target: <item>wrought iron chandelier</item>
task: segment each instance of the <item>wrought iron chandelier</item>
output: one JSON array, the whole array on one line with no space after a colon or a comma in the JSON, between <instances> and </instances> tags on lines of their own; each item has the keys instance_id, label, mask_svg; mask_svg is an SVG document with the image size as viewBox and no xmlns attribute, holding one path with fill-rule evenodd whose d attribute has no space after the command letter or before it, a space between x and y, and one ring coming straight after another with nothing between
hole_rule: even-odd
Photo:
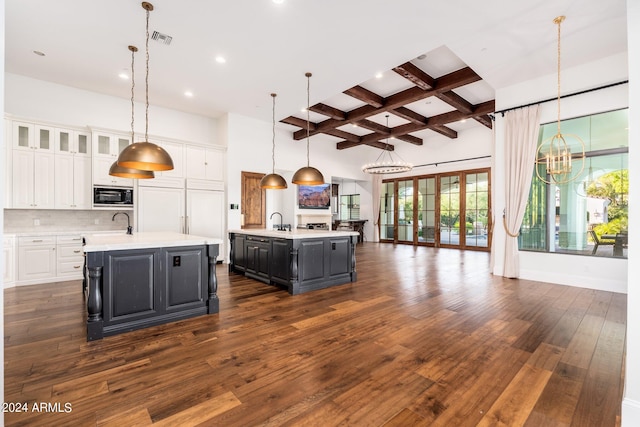
<instances>
[{"instance_id":1,"label":"wrought iron chandelier","mask_svg":"<svg viewBox=\"0 0 640 427\"><path fill-rule=\"evenodd\" d=\"M389 137L387 136L385 147L380 154L374 163L365 164L362 168L363 172L371 174L389 174L405 172L412 170L413 166L411 163L405 162L397 153L396 155L397 159L394 158L393 153L390 149L388 141ZM386 120L387 127L389 130L389 116L387 113Z\"/></svg>"},{"instance_id":2,"label":"wrought iron chandelier","mask_svg":"<svg viewBox=\"0 0 640 427\"><path fill-rule=\"evenodd\" d=\"M560 106L561 92L560 88L561 52L561 23L565 20L565 16L558 16L553 21L557 26L558 41L557 44L557 101L558 105L557 112L558 116L557 121L557 133L553 136L543 141L537 148L535 169L538 179L548 184L565 184L574 180L581 174L585 164L585 145L581 138L576 135L562 134L561 131ZM566 141L570 138L576 141L573 145L578 145L580 153L573 154L571 151L571 144ZM580 161L580 168L577 172L573 166L575 160Z\"/></svg>"}]
</instances>

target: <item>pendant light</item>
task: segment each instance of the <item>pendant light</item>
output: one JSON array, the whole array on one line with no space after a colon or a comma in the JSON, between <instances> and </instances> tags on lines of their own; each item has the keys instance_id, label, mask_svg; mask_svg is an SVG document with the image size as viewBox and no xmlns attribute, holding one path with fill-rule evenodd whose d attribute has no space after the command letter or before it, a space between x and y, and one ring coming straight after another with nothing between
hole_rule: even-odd
<instances>
[{"instance_id":1,"label":"pendant light","mask_svg":"<svg viewBox=\"0 0 640 427\"><path fill-rule=\"evenodd\" d=\"M287 183L285 179L280 175L275 173L275 99L277 94L271 92L272 102L272 173L269 174L263 177L260 182L260 187L264 189L287 189Z\"/></svg>"},{"instance_id":2,"label":"pendant light","mask_svg":"<svg viewBox=\"0 0 640 427\"><path fill-rule=\"evenodd\" d=\"M159 171L171 170L174 168L172 159L168 153L161 147L148 141L148 130L149 90L149 17L150 13L153 9L153 4L146 2L142 2L142 6L146 12L146 76L145 80L146 100L146 110L145 138L144 142L138 142L128 145L120 154L117 161L118 165L125 167L144 170Z\"/></svg>"},{"instance_id":3,"label":"pendant light","mask_svg":"<svg viewBox=\"0 0 640 427\"><path fill-rule=\"evenodd\" d=\"M560 113L560 69L561 50L560 45L561 23L565 20L565 16L558 16L553 21L557 26L557 101L558 105L557 134L543 141L537 148L535 169L538 179L548 184L565 184L574 180L582 173L585 165L585 146L583 141L576 135L561 134ZM568 137L574 139L581 150L580 154L574 155L571 151L571 145L567 141ZM574 158L581 160L581 167L579 171L575 171L573 167ZM541 173L541 169L545 171L544 177Z\"/></svg>"},{"instance_id":4,"label":"pendant light","mask_svg":"<svg viewBox=\"0 0 640 427\"><path fill-rule=\"evenodd\" d=\"M307 166L299 169L293 176L292 181L295 184L311 186L324 184L324 178L321 172L317 169L309 165L309 145L310 123L309 113L310 109L309 92L311 72L307 72L305 75L307 78L307 110L306 108L307 116Z\"/></svg>"},{"instance_id":5,"label":"pendant light","mask_svg":"<svg viewBox=\"0 0 640 427\"><path fill-rule=\"evenodd\" d=\"M123 178L144 179L149 179L154 178L154 172L152 171L134 169L121 166L115 161L111 166L109 170L109 175ZM133 142L134 134L134 90L135 86L134 71L134 60L135 54L138 50L138 48L130 45L128 48L131 52L131 79L132 83L131 88L131 139Z\"/></svg>"},{"instance_id":6,"label":"pendant light","mask_svg":"<svg viewBox=\"0 0 640 427\"><path fill-rule=\"evenodd\" d=\"M363 172L371 174L389 174L405 172L412 170L413 165L402 160L398 154L396 154L397 159L394 158L390 149L389 151L388 135L384 146L385 147L377 158L375 162L367 164L362 167ZM389 129L389 116L387 113L386 120L387 129Z\"/></svg>"}]
</instances>

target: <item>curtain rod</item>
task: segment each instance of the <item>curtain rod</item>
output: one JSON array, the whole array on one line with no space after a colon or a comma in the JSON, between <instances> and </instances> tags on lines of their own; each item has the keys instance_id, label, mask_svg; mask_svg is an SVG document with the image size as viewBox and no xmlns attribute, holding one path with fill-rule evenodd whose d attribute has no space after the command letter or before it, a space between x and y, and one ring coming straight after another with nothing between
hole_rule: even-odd
<instances>
[{"instance_id":1,"label":"curtain rod","mask_svg":"<svg viewBox=\"0 0 640 427\"><path fill-rule=\"evenodd\" d=\"M573 93L568 94L560 96L561 99L583 94L616 86L628 83L628 80L625 80L614 83ZM510 111L517 109L540 104L556 100L558 99L557 95L556 97L550 98L543 100L526 104L497 111L493 114L501 113L504 118L504 113ZM491 114L492 119L495 117Z\"/></svg>"},{"instance_id":2,"label":"curtain rod","mask_svg":"<svg viewBox=\"0 0 640 427\"><path fill-rule=\"evenodd\" d=\"M440 164L453 163L466 161L473 160L488 158L492 158L491 157L490 155L486 155L484 156L474 157L462 159L454 160L443 161L425 164L417 165L414 166L414 168L421 167L430 166L435 165L436 167Z\"/></svg>"}]
</instances>

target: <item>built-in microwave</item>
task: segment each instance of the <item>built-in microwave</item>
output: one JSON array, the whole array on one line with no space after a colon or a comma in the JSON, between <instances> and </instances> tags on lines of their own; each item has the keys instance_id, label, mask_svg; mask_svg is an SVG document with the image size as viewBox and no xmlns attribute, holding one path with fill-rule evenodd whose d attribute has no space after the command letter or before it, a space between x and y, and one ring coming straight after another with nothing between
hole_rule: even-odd
<instances>
[{"instance_id":1,"label":"built-in microwave","mask_svg":"<svg viewBox=\"0 0 640 427\"><path fill-rule=\"evenodd\" d=\"M109 187L93 186L93 206L96 207L133 208L133 189L129 187Z\"/></svg>"}]
</instances>

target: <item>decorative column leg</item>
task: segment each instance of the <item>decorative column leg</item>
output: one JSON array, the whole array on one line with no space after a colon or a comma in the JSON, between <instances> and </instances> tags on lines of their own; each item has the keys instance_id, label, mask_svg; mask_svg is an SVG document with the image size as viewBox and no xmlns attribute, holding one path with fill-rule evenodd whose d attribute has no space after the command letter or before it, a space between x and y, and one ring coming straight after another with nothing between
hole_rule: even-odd
<instances>
[{"instance_id":1,"label":"decorative column leg","mask_svg":"<svg viewBox=\"0 0 640 427\"><path fill-rule=\"evenodd\" d=\"M290 275L291 279L288 291L290 294L294 295L299 293L298 267L298 248L292 247L290 256L291 260L290 269Z\"/></svg>"},{"instance_id":2,"label":"decorative column leg","mask_svg":"<svg viewBox=\"0 0 640 427\"><path fill-rule=\"evenodd\" d=\"M352 237L351 242L351 280L352 282L357 281L356 262L356 258L355 251L357 242L357 238Z\"/></svg>"},{"instance_id":3,"label":"decorative column leg","mask_svg":"<svg viewBox=\"0 0 640 427\"><path fill-rule=\"evenodd\" d=\"M208 245L208 259L209 263L208 276L208 304L207 314L219 313L219 300L217 294L218 285L216 271L216 267L218 251L218 245Z\"/></svg>"},{"instance_id":4,"label":"decorative column leg","mask_svg":"<svg viewBox=\"0 0 640 427\"><path fill-rule=\"evenodd\" d=\"M88 317L87 320L87 341L97 340L103 338L103 320L102 311L103 307L102 300L102 266L88 267L89 285L89 292L87 302Z\"/></svg>"}]
</instances>

